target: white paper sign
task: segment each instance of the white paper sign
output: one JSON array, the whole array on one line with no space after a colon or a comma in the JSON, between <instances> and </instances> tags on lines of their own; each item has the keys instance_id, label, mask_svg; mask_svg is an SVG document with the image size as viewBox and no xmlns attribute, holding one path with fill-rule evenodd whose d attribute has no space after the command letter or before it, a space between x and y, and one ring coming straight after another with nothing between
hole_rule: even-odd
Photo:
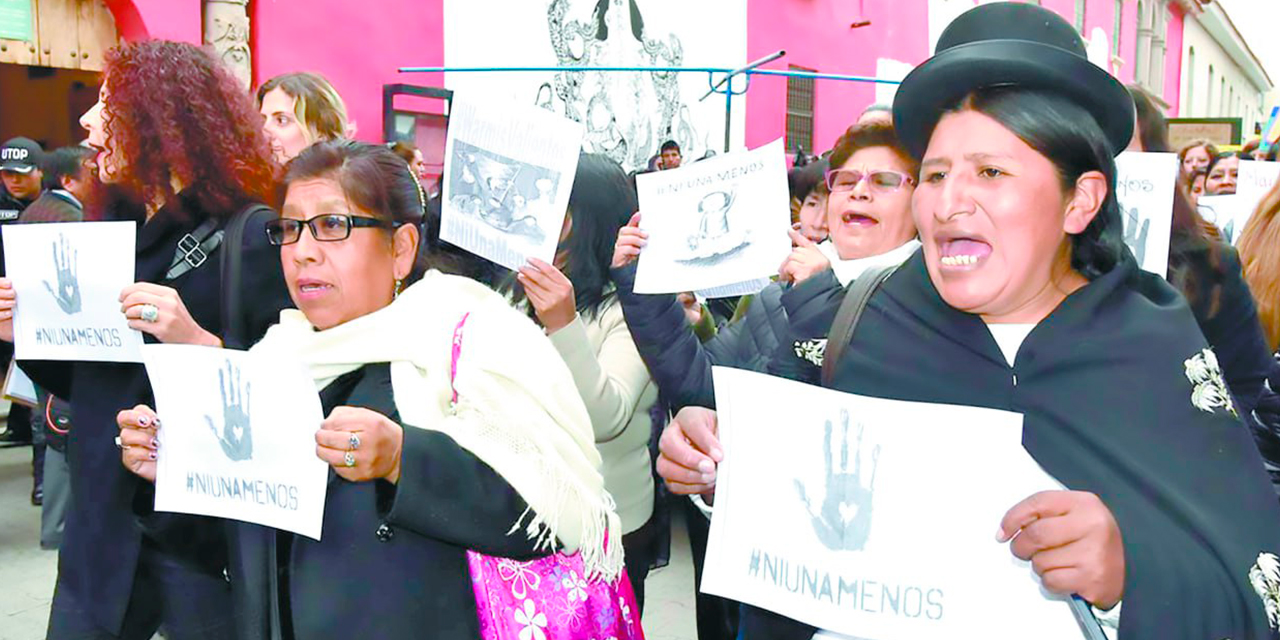
<instances>
[{"instance_id":1,"label":"white paper sign","mask_svg":"<svg viewBox=\"0 0 1280 640\"><path fill-rule=\"evenodd\" d=\"M1237 194L1244 196L1256 205L1275 184L1280 174L1280 162L1262 162L1243 159L1240 163L1237 184Z\"/></svg>"},{"instance_id":2,"label":"white paper sign","mask_svg":"<svg viewBox=\"0 0 1280 640\"><path fill-rule=\"evenodd\" d=\"M320 540L328 476L327 465L315 455L315 434L323 420L322 407L313 382L301 367L246 352L186 345L145 345L142 352L156 398L156 410L163 426L157 431L161 454L157 464L155 510L229 518L278 528Z\"/></svg>"},{"instance_id":3,"label":"white paper sign","mask_svg":"<svg viewBox=\"0 0 1280 640\"><path fill-rule=\"evenodd\" d=\"M872 640L957 638L1024 639L1032 628L1037 639L1081 640L1081 632L1066 600L1045 593L1028 563L1016 559L993 535L1007 510L1036 491L1061 488L1021 447L1021 415L987 409L894 401L855 396L745 371L716 367L714 377L724 462L720 465L702 591L758 606L827 630Z\"/></svg>"},{"instance_id":4,"label":"white paper sign","mask_svg":"<svg viewBox=\"0 0 1280 640\"><path fill-rule=\"evenodd\" d=\"M1180 165L1177 155L1172 153L1152 153L1124 152L1117 157L1117 196L1120 206L1124 232L1124 240L1144 270L1166 278L1172 221L1173 202Z\"/></svg>"},{"instance_id":5,"label":"white paper sign","mask_svg":"<svg viewBox=\"0 0 1280 640\"><path fill-rule=\"evenodd\" d=\"M701 300L750 295L758 293L772 282L769 278L759 278L739 283L735 283L718 287L696 291L695 295Z\"/></svg>"},{"instance_id":6,"label":"white paper sign","mask_svg":"<svg viewBox=\"0 0 1280 640\"><path fill-rule=\"evenodd\" d=\"M529 256L551 263L556 251L577 166L583 133L582 125L535 106L509 103L496 106L473 103L455 93L448 125L443 186L441 238L512 270L525 266Z\"/></svg>"},{"instance_id":7,"label":"white paper sign","mask_svg":"<svg viewBox=\"0 0 1280 640\"><path fill-rule=\"evenodd\" d=\"M638 260L634 291L644 294L705 290L772 276L791 250L788 189L782 140L777 140L755 150L721 155L672 170L637 175L636 180L643 227L649 234L649 241Z\"/></svg>"},{"instance_id":8,"label":"white paper sign","mask_svg":"<svg viewBox=\"0 0 1280 640\"><path fill-rule=\"evenodd\" d=\"M11 360L5 381L3 394L4 398L18 403L33 407L38 404L38 395L34 383L17 364L17 362Z\"/></svg>"},{"instance_id":9,"label":"white paper sign","mask_svg":"<svg viewBox=\"0 0 1280 640\"><path fill-rule=\"evenodd\" d=\"M123 289L135 282L135 254L136 222L78 222L62 223L7 225L3 233L6 273L12 281L19 302L14 321L16 359L140 362L141 333L128 327L128 321L120 309L119 296Z\"/></svg>"},{"instance_id":10,"label":"white paper sign","mask_svg":"<svg viewBox=\"0 0 1280 640\"><path fill-rule=\"evenodd\" d=\"M1245 225L1252 214L1256 202L1251 202L1248 197L1237 194L1214 195L1201 195L1198 201L1198 211L1205 220L1217 226L1224 241L1233 245L1237 244Z\"/></svg>"}]
</instances>

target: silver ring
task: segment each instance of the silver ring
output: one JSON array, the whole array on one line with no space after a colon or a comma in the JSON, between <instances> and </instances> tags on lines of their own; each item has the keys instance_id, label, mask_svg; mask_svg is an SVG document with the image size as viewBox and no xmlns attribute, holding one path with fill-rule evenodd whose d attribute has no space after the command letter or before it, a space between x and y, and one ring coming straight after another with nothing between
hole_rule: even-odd
<instances>
[{"instance_id":1,"label":"silver ring","mask_svg":"<svg viewBox=\"0 0 1280 640\"><path fill-rule=\"evenodd\" d=\"M117 448L122 450L126 447L122 442L121 437L117 435L114 439L114 443Z\"/></svg>"},{"instance_id":2,"label":"silver ring","mask_svg":"<svg viewBox=\"0 0 1280 640\"><path fill-rule=\"evenodd\" d=\"M155 305L149 304L141 304L140 319L149 323L154 323L158 321L159 317L159 309Z\"/></svg>"},{"instance_id":3,"label":"silver ring","mask_svg":"<svg viewBox=\"0 0 1280 640\"><path fill-rule=\"evenodd\" d=\"M346 467L354 467L356 463L354 453L351 451L347 451L344 455L344 463Z\"/></svg>"},{"instance_id":4,"label":"silver ring","mask_svg":"<svg viewBox=\"0 0 1280 640\"><path fill-rule=\"evenodd\" d=\"M349 450L353 451L358 449L361 443L361 439L357 433L351 433L349 440Z\"/></svg>"}]
</instances>

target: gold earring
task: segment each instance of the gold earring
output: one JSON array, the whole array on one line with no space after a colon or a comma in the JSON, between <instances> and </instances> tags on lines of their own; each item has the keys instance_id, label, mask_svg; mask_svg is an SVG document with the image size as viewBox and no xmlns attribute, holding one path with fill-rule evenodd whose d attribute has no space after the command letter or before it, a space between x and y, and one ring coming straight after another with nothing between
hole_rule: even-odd
<instances>
[{"instance_id":1,"label":"gold earring","mask_svg":"<svg viewBox=\"0 0 1280 640\"><path fill-rule=\"evenodd\" d=\"M396 278L394 285L393 299L398 297L402 290L403 284L403 280Z\"/></svg>"}]
</instances>

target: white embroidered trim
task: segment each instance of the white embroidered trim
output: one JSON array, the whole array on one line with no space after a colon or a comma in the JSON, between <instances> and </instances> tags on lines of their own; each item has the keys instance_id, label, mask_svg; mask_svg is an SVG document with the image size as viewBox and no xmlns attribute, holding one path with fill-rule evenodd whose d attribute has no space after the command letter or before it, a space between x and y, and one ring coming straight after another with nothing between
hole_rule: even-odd
<instances>
[{"instance_id":1,"label":"white embroidered trim","mask_svg":"<svg viewBox=\"0 0 1280 640\"><path fill-rule=\"evenodd\" d=\"M1263 602L1270 627L1274 630L1280 627L1280 558L1273 554L1264 552L1259 554L1258 558L1248 575L1251 584Z\"/></svg>"},{"instance_id":2,"label":"white embroidered trim","mask_svg":"<svg viewBox=\"0 0 1280 640\"><path fill-rule=\"evenodd\" d=\"M1216 357L1211 349L1205 348L1200 353L1193 356L1184 362L1186 376L1193 386L1191 401L1194 406L1203 411L1211 413L1218 407L1223 407L1233 415L1237 415L1233 406Z\"/></svg>"},{"instance_id":3,"label":"white embroidered trim","mask_svg":"<svg viewBox=\"0 0 1280 640\"><path fill-rule=\"evenodd\" d=\"M823 361L828 340L825 338L794 342L793 348L796 356L810 362L819 367L823 366Z\"/></svg>"}]
</instances>

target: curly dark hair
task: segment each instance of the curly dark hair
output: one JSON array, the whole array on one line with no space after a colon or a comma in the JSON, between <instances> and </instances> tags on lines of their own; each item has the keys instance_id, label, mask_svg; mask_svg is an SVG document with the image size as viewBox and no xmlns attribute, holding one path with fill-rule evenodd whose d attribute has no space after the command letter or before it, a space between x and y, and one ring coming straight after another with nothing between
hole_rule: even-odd
<instances>
[{"instance_id":1,"label":"curly dark hair","mask_svg":"<svg viewBox=\"0 0 1280 640\"><path fill-rule=\"evenodd\" d=\"M107 97L103 107L104 132L111 151L123 158L117 184L131 197L146 203L175 201L174 180L184 187L182 197L212 216L229 217L250 202L269 202L277 174L262 127L262 119L248 93L226 67L208 52L191 44L168 41L147 41L117 46L106 54L104 77Z\"/></svg>"}]
</instances>

